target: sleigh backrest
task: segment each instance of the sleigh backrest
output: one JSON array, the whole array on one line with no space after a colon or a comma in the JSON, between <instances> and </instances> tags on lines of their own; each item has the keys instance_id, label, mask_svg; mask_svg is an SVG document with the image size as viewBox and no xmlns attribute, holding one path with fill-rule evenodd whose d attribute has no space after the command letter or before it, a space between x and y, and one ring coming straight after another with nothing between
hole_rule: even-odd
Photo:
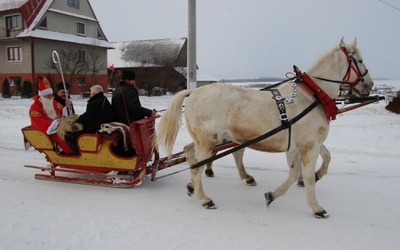
<instances>
[{"instance_id":1,"label":"sleigh backrest","mask_svg":"<svg viewBox=\"0 0 400 250\"><path fill-rule=\"evenodd\" d=\"M153 153L152 139L155 133L155 118L146 118L130 123L130 133L132 145L135 150L137 155L141 158L142 162L148 162L151 160Z\"/></svg>"},{"instance_id":2,"label":"sleigh backrest","mask_svg":"<svg viewBox=\"0 0 400 250\"><path fill-rule=\"evenodd\" d=\"M53 142L51 138L46 134L36 129L31 128L30 126L27 126L21 129L21 130L24 136L24 140L25 140L31 144L34 148L41 152L44 150L53 150L54 143Z\"/></svg>"}]
</instances>

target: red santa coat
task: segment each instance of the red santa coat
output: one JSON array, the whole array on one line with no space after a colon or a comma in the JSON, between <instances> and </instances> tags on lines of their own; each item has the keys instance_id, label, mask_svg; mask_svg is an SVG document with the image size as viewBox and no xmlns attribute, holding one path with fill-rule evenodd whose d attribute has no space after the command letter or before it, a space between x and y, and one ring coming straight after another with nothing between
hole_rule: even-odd
<instances>
[{"instance_id":1,"label":"red santa coat","mask_svg":"<svg viewBox=\"0 0 400 250\"><path fill-rule=\"evenodd\" d=\"M41 101L39 96L36 96L33 103L30 108L29 113L31 121L31 127L40 131L46 134L49 127L54 120L48 117L44 110L43 105ZM60 137L59 137L57 133L49 135L61 148L66 154L71 154L73 153L67 142ZM53 101L54 108L56 112L58 117L61 118L62 116L63 107L59 102Z\"/></svg>"}]
</instances>

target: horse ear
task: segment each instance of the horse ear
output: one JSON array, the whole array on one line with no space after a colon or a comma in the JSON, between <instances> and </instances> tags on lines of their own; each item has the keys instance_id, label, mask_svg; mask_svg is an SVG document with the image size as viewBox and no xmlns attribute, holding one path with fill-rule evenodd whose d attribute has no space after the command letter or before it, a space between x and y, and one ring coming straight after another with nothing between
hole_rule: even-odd
<instances>
[{"instance_id":1,"label":"horse ear","mask_svg":"<svg viewBox=\"0 0 400 250\"><path fill-rule=\"evenodd\" d=\"M353 41L352 46L356 47L357 45L357 37L355 37Z\"/></svg>"},{"instance_id":2,"label":"horse ear","mask_svg":"<svg viewBox=\"0 0 400 250\"><path fill-rule=\"evenodd\" d=\"M344 41L344 37L343 36L339 44L340 47L345 47L345 45L346 45Z\"/></svg>"}]
</instances>

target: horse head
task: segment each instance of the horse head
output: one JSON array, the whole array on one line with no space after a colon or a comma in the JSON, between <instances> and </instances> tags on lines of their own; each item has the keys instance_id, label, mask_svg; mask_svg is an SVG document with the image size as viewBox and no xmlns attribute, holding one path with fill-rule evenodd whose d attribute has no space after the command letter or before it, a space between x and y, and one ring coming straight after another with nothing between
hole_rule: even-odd
<instances>
[{"instance_id":1,"label":"horse head","mask_svg":"<svg viewBox=\"0 0 400 250\"><path fill-rule=\"evenodd\" d=\"M341 87L345 90L350 90L354 94L361 97L368 96L373 86L373 81L364 63L361 53L357 47L357 42L355 37L354 41L350 44L345 44L343 37L340 42L339 47L343 54L346 58L347 62L347 68L345 68L345 73L342 82Z\"/></svg>"}]
</instances>

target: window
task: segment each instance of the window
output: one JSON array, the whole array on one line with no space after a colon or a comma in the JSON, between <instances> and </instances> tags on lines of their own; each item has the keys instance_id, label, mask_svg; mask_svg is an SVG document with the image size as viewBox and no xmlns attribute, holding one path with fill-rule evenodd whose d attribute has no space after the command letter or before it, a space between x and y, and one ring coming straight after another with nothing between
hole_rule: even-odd
<instances>
[{"instance_id":1,"label":"window","mask_svg":"<svg viewBox=\"0 0 400 250\"><path fill-rule=\"evenodd\" d=\"M47 29L47 17L45 17L40 23L38 27L43 29Z\"/></svg>"},{"instance_id":2,"label":"window","mask_svg":"<svg viewBox=\"0 0 400 250\"><path fill-rule=\"evenodd\" d=\"M21 95L22 83L21 85L22 81L22 78L20 77L10 77L9 83L10 81L10 86L14 86L15 88L15 95L19 96Z\"/></svg>"},{"instance_id":3,"label":"window","mask_svg":"<svg viewBox=\"0 0 400 250\"><path fill-rule=\"evenodd\" d=\"M85 77L79 77L78 81L78 85L81 86L86 86L86 81Z\"/></svg>"},{"instance_id":4,"label":"window","mask_svg":"<svg viewBox=\"0 0 400 250\"><path fill-rule=\"evenodd\" d=\"M97 37L100 39L105 39L105 37L103 33L100 28L97 28Z\"/></svg>"},{"instance_id":5,"label":"window","mask_svg":"<svg viewBox=\"0 0 400 250\"><path fill-rule=\"evenodd\" d=\"M85 63L86 61L86 55L84 50L77 50L77 63Z\"/></svg>"},{"instance_id":6,"label":"window","mask_svg":"<svg viewBox=\"0 0 400 250\"><path fill-rule=\"evenodd\" d=\"M85 24L83 23L78 22L77 25L77 34L80 35L85 35Z\"/></svg>"},{"instance_id":7,"label":"window","mask_svg":"<svg viewBox=\"0 0 400 250\"><path fill-rule=\"evenodd\" d=\"M6 26L7 30L17 29L21 29L21 17L18 13L18 15L7 16L6 19Z\"/></svg>"},{"instance_id":8,"label":"window","mask_svg":"<svg viewBox=\"0 0 400 250\"><path fill-rule=\"evenodd\" d=\"M20 46L15 46L13 47L7 47L7 61L10 62L22 62L22 47Z\"/></svg>"},{"instance_id":9,"label":"window","mask_svg":"<svg viewBox=\"0 0 400 250\"><path fill-rule=\"evenodd\" d=\"M68 6L75 7L75 8L79 8L80 4L80 1L78 0L68 0Z\"/></svg>"}]
</instances>

